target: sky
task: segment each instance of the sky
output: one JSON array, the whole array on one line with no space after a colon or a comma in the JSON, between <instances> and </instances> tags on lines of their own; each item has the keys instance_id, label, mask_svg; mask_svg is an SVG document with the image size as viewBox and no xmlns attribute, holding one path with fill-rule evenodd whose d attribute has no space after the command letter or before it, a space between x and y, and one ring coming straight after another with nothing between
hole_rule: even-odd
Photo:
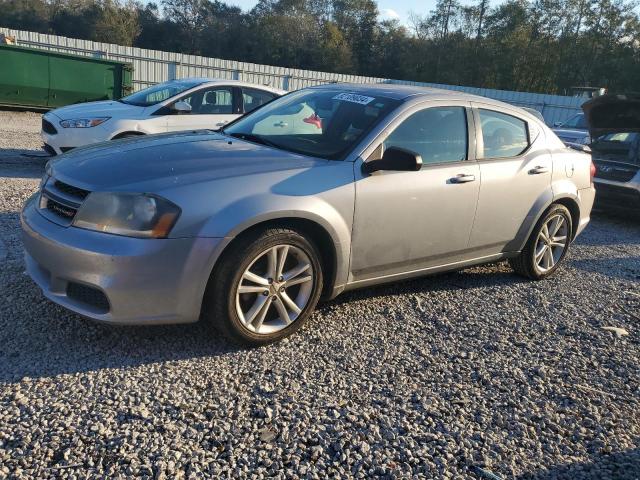
<instances>
[{"instance_id":1,"label":"sky","mask_svg":"<svg viewBox=\"0 0 640 480\"><path fill-rule=\"evenodd\" d=\"M424 15L435 8L436 0L379 0L377 1L381 19L398 19L403 25L409 25L410 12L412 11L421 15ZM257 0L226 0L226 3L238 6L245 10L251 9L257 2ZM470 3L468 0L462 3Z\"/></svg>"}]
</instances>

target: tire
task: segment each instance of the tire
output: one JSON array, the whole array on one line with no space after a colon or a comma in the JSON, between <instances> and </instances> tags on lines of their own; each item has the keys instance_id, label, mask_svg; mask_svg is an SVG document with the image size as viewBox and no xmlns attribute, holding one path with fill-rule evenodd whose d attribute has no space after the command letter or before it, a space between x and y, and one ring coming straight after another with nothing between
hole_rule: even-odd
<instances>
[{"instance_id":1,"label":"tire","mask_svg":"<svg viewBox=\"0 0 640 480\"><path fill-rule=\"evenodd\" d=\"M296 332L307 320L317 305L323 286L323 275L317 247L301 233L289 228L271 228L239 238L223 255L213 272L206 290L203 306L203 317L226 337L235 343L247 346L260 346L278 341ZM280 267L283 256L285 263Z\"/></svg>"},{"instance_id":2,"label":"tire","mask_svg":"<svg viewBox=\"0 0 640 480\"><path fill-rule=\"evenodd\" d=\"M125 133L113 138L112 140L119 140L123 139L136 138L144 136L144 134L129 133Z\"/></svg>"},{"instance_id":3,"label":"tire","mask_svg":"<svg viewBox=\"0 0 640 480\"><path fill-rule=\"evenodd\" d=\"M535 226L522 252L516 257L509 259L510 265L517 274L535 280L544 279L556 271L569 250L572 238L572 218L570 212L565 206L558 204L553 204ZM545 234L541 235L544 229L551 234L556 225L552 222L561 219L562 224L558 226L557 232L549 237ZM564 243L564 246L560 249L559 243Z\"/></svg>"}]
</instances>

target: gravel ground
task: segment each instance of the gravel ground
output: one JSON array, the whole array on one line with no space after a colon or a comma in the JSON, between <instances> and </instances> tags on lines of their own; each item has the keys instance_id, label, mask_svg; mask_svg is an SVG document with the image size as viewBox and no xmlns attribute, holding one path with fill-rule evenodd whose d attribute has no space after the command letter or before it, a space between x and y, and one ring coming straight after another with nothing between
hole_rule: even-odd
<instances>
[{"instance_id":1,"label":"gravel ground","mask_svg":"<svg viewBox=\"0 0 640 480\"><path fill-rule=\"evenodd\" d=\"M388 477L520 479L639 479L640 467L640 224L599 214L575 244L564 267L553 278L535 284L515 277L504 263L410 282L349 293L321 306L303 331L279 344L255 350L233 348L200 324L170 327L108 327L89 322L45 300L23 271L18 213L24 200L36 189L44 159L23 157L15 149L38 149L38 114L0 112L0 287L0 477L25 478L145 477L150 478L254 477L307 478L384 476ZM624 327L630 335L620 337L603 326Z\"/></svg>"}]
</instances>

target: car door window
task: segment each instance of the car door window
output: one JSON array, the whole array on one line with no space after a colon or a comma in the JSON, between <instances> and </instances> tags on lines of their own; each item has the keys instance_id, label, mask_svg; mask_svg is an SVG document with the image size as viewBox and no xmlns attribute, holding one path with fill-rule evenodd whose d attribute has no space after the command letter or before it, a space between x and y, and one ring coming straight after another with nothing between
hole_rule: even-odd
<instances>
[{"instance_id":1,"label":"car door window","mask_svg":"<svg viewBox=\"0 0 640 480\"><path fill-rule=\"evenodd\" d=\"M243 96L244 112L248 113L270 101L276 97L274 93L248 88L242 88Z\"/></svg>"},{"instance_id":2,"label":"car door window","mask_svg":"<svg viewBox=\"0 0 640 480\"><path fill-rule=\"evenodd\" d=\"M186 97L180 100L188 103L192 106L191 114L200 115L232 114L233 107L232 94L232 89L229 87L212 87L197 91Z\"/></svg>"},{"instance_id":3,"label":"car door window","mask_svg":"<svg viewBox=\"0 0 640 480\"><path fill-rule=\"evenodd\" d=\"M451 106L449 107L433 107L418 111L403 121L387 138L384 143L384 149L391 147L398 147L410 150L421 155L423 164L429 164L464 161L467 157L468 137L467 129L466 112L464 107Z\"/></svg>"},{"instance_id":4,"label":"car door window","mask_svg":"<svg viewBox=\"0 0 640 480\"><path fill-rule=\"evenodd\" d=\"M523 153L529 146L527 123L523 120L514 116L490 110L480 109L479 113L484 146L484 151L483 158L487 159L515 157Z\"/></svg>"}]
</instances>

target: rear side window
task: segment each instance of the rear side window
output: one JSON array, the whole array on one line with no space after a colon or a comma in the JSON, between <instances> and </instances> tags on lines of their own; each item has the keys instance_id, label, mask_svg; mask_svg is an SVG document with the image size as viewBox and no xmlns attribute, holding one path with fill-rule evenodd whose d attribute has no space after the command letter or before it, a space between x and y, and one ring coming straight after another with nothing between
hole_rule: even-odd
<instances>
[{"instance_id":1,"label":"rear side window","mask_svg":"<svg viewBox=\"0 0 640 480\"><path fill-rule=\"evenodd\" d=\"M480 109L479 111L484 147L483 159L516 157L521 154L527 149L529 145L527 129L527 123L519 118L506 114L490 110Z\"/></svg>"},{"instance_id":2,"label":"rear side window","mask_svg":"<svg viewBox=\"0 0 640 480\"><path fill-rule=\"evenodd\" d=\"M464 161L467 157L467 125L465 107L434 107L421 110L413 114L401 123L389 136L384 143L384 148L398 147L410 150L421 155L424 164L431 164Z\"/></svg>"},{"instance_id":3,"label":"rear side window","mask_svg":"<svg viewBox=\"0 0 640 480\"><path fill-rule=\"evenodd\" d=\"M243 94L244 112L247 113L252 111L275 98L276 95L270 92L247 88L242 88Z\"/></svg>"}]
</instances>

